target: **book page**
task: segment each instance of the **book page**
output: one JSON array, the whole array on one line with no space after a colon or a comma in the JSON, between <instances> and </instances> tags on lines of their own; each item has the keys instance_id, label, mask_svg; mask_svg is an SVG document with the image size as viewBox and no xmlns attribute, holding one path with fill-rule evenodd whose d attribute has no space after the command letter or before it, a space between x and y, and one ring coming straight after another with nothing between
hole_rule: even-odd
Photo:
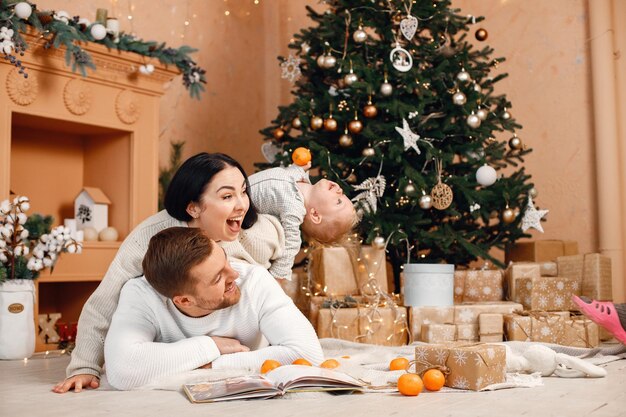
<instances>
[{"instance_id":1,"label":"book page","mask_svg":"<svg viewBox=\"0 0 626 417\"><path fill-rule=\"evenodd\" d=\"M365 386L357 380L344 373L328 369L309 366L297 365L285 365L272 370L264 376L276 385L276 386L284 391L300 390L306 388L319 388L320 391L324 390L348 390L361 389Z\"/></svg>"},{"instance_id":2,"label":"book page","mask_svg":"<svg viewBox=\"0 0 626 417\"><path fill-rule=\"evenodd\" d=\"M250 398L269 398L280 394L280 390L277 389L272 382L260 375L252 375L200 383L182 385L191 402L211 402Z\"/></svg>"}]
</instances>

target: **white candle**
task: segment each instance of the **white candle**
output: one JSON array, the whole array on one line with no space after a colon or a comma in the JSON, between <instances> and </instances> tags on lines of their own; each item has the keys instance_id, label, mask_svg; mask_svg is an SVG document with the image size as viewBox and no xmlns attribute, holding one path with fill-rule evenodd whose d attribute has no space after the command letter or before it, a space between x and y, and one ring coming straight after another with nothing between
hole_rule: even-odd
<instances>
[{"instance_id":1,"label":"white candle","mask_svg":"<svg viewBox=\"0 0 626 417\"><path fill-rule=\"evenodd\" d=\"M119 21L115 18L108 18L106 24L107 31L108 31L116 35L119 34Z\"/></svg>"}]
</instances>

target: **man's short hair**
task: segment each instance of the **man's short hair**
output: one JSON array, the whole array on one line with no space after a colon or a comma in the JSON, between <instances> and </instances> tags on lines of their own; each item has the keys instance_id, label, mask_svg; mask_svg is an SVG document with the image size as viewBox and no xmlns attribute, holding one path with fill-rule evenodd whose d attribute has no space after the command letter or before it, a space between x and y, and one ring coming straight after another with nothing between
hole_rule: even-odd
<instances>
[{"instance_id":1,"label":"man's short hair","mask_svg":"<svg viewBox=\"0 0 626 417\"><path fill-rule=\"evenodd\" d=\"M178 295L195 293L195 278L190 274L191 269L209 257L212 251L212 242L200 228L173 227L161 231L150 239L148 249L142 263L144 274L148 282L161 294L166 297L171 298Z\"/></svg>"}]
</instances>

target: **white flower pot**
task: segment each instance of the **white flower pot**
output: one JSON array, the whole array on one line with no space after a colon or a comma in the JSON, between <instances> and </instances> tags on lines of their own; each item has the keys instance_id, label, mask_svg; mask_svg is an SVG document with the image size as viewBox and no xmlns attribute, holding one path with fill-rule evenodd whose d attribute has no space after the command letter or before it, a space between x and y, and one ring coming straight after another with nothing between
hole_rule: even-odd
<instances>
[{"instance_id":1,"label":"white flower pot","mask_svg":"<svg viewBox=\"0 0 626 417\"><path fill-rule=\"evenodd\" d=\"M404 305L409 306L417 307L424 306L452 306L454 298L454 264L404 264Z\"/></svg>"},{"instance_id":2,"label":"white flower pot","mask_svg":"<svg viewBox=\"0 0 626 417\"><path fill-rule=\"evenodd\" d=\"M34 305L35 289L34 280L17 279L6 281L0 284L0 359L21 359L31 357L34 352L35 348Z\"/></svg>"}]
</instances>

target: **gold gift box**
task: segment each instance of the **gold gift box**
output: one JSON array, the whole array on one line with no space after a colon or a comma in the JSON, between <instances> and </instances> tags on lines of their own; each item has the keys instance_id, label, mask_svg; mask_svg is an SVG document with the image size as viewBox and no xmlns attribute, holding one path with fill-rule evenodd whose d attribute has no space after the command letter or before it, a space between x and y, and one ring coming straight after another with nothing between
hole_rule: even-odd
<instances>
[{"instance_id":1,"label":"gold gift box","mask_svg":"<svg viewBox=\"0 0 626 417\"><path fill-rule=\"evenodd\" d=\"M582 295L589 297L595 300L612 300L612 271L610 258L597 253L581 255L567 256L557 258L557 262L559 270L559 275L574 279L579 283Z\"/></svg>"},{"instance_id":2,"label":"gold gift box","mask_svg":"<svg viewBox=\"0 0 626 417\"><path fill-rule=\"evenodd\" d=\"M528 278L537 278L541 276L541 268L538 263L522 262L514 262L509 265L505 272L505 279L507 290L507 300L515 300L516 294L517 279Z\"/></svg>"},{"instance_id":3,"label":"gold gift box","mask_svg":"<svg viewBox=\"0 0 626 417\"><path fill-rule=\"evenodd\" d=\"M336 338L356 342L380 345L395 346L406 345L408 340L407 331L407 312L405 307L395 307L365 306L363 307L330 309L326 308L319 309L317 321L317 334L319 338Z\"/></svg>"},{"instance_id":4,"label":"gold gift box","mask_svg":"<svg viewBox=\"0 0 626 417\"><path fill-rule=\"evenodd\" d=\"M503 270L461 270L454 273L454 303L457 304L464 302L499 301L503 299Z\"/></svg>"},{"instance_id":5,"label":"gold gift box","mask_svg":"<svg viewBox=\"0 0 626 417\"><path fill-rule=\"evenodd\" d=\"M431 366L443 366L449 370L446 380L445 385L453 388L466 389L478 391L492 384L506 382L506 368L505 347L501 345L454 343L452 344L426 345L415 346L415 359L419 370L420 366L425 369Z\"/></svg>"},{"instance_id":6,"label":"gold gift box","mask_svg":"<svg viewBox=\"0 0 626 417\"><path fill-rule=\"evenodd\" d=\"M363 293L372 295L376 291L370 283L373 279L377 289L383 292L388 292L386 261L384 249L376 249L370 246L359 247L339 247L319 248L311 251L309 267L311 271L313 284L312 292L319 294L324 294L336 296L345 295L353 295Z\"/></svg>"},{"instance_id":7,"label":"gold gift box","mask_svg":"<svg viewBox=\"0 0 626 417\"><path fill-rule=\"evenodd\" d=\"M511 245L507 246L505 253L505 263L524 261L533 262L540 262L553 261L558 257L578 254L578 245L576 241L552 240L535 240L533 241L518 241Z\"/></svg>"}]
</instances>

